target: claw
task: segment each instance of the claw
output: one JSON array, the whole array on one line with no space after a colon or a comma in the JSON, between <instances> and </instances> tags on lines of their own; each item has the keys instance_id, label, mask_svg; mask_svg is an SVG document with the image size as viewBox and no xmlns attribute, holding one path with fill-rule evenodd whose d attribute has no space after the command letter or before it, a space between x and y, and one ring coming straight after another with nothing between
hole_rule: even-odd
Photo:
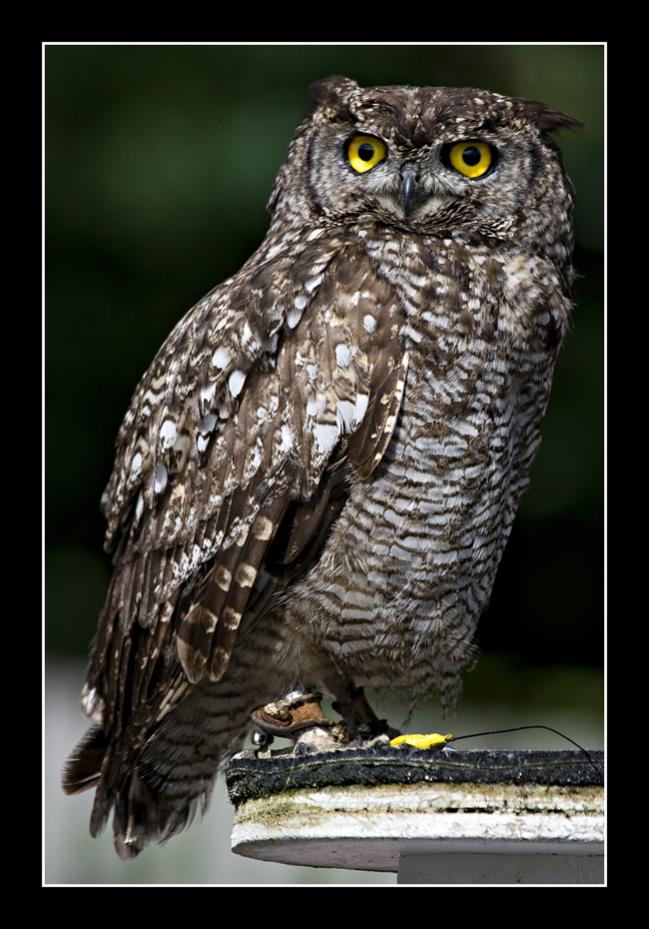
<instances>
[{"instance_id":1,"label":"claw","mask_svg":"<svg viewBox=\"0 0 649 929\"><path fill-rule=\"evenodd\" d=\"M444 735L436 733L430 734L407 734L398 736L390 741L391 747L397 747L401 745L407 745L419 749L431 749L436 750L443 749L447 742L453 738L453 733L448 733Z\"/></svg>"},{"instance_id":2,"label":"claw","mask_svg":"<svg viewBox=\"0 0 649 929\"><path fill-rule=\"evenodd\" d=\"M390 727L386 720L378 718L367 701L363 687L356 687L350 689L346 699L339 699L333 702L333 709L342 715L351 737L355 740L363 742L385 734L391 738L398 735L399 731Z\"/></svg>"}]
</instances>

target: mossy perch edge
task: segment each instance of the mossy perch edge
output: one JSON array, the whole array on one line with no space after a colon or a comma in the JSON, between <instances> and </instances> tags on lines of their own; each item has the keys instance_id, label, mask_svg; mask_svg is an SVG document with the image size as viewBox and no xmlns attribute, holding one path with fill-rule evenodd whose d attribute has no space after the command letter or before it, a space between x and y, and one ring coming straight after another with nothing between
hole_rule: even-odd
<instances>
[{"instance_id":1,"label":"mossy perch edge","mask_svg":"<svg viewBox=\"0 0 649 929\"><path fill-rule=\"evenodd\" d=\"M244 856L290 864L399 872L401 883L407 871L413 883L487 883L493 882L601 883L602 876L603 820L603 752L590 752L593 764L579 751L462 751L450 754L412 749L384 747L265 759L238 756L229 763L226 774L229 795L236 808L232 850ZM427 880L411 877L422 871Z\"/></svg>"}]
</instances>

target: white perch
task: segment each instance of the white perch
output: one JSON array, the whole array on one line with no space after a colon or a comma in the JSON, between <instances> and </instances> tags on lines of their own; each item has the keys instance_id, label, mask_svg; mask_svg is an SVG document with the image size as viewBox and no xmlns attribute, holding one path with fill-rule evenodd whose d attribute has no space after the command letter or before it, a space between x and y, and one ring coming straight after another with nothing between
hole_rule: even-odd
<instances>
[{"instance_id":1,"label":"white perch","mask_svg":"<svg viewBox=\"0 0 649 929\"><path fill-rule=\"evenodd\" d=\"M288 790L241 803L237 810L232 837L233 852L251 858L298 865L398 872L399 884L603 884L604 800L602 786L481 783L418 783L338 786Z\"/></svg>"}]
</instances>

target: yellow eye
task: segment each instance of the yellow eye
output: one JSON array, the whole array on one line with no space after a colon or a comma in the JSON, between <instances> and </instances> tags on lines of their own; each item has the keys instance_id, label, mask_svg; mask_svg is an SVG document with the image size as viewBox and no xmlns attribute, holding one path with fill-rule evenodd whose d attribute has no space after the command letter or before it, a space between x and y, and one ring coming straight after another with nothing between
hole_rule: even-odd
<instances>
[{"instance_id":1,"label":"yellow eye","mask_svg":"<svg viewBox=\"0 0 649 929\"><path fill-rule=\"evenodd\" d=\"M478 178L485 174L491 166L493 158L490 146L486 143L474 141L456 143L451 146L448 156L449 161L452 167L462 174L470 178Z\"/></svg>"},{"instance_id":2,"label":"yellow eye","mask_svg":"<svg viewBox=\"0 0 649 929\"><path fill-rule=\"evenodd\" d=\"M385 159L387 151L386 145L381 140L376 137L365 135L357 135L352 139L347 148L347 159L352 168L358 173L364 173L375 167L379 163Z\"/></svg>"}]
</instances>

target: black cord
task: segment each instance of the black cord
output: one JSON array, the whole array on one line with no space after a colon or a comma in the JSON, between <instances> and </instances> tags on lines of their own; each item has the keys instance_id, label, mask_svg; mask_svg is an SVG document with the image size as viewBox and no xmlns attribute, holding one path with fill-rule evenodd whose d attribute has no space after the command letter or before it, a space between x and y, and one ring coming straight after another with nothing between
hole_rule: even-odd
<instances>
[{"instance_id":1,"label":"black cord","mask_svg":"<svg viewBox=\"0 0 649 929\"><path fill-rule=\"evenodd\" d=\"M446 741L448 742L488 735L506 733L529 729L544 729L553 732L566 740L578 748L586 757L598 775L603 778L603 771L599 769L586 749L585 749L574 740L558 730L546 725L525 725L505 729L493 730L482 732L458 736L454 736Z\"/></svg>"}]
</instances>

